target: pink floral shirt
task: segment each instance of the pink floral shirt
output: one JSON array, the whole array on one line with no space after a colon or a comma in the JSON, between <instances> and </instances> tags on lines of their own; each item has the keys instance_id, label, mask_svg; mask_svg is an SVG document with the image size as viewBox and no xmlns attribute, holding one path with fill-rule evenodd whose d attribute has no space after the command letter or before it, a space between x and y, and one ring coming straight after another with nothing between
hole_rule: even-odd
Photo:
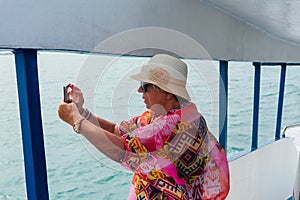
<instances>
[{"instance_id":1,"label":"pink floral shirt","mask_svg":"<svg viewBox=\"0 0 300 200\"><path fill-rule=\"evenodd\" d=\"M166 115L162 116L155 116L153 112L147 111L140 116L135 117L127 121L120 122L119 131L126 148L126 154L123 160L122 165L128 169L132 170L134 174L128 199L150 200L154 199L173 200L194 200L211 199L218 200L225 199L229 191L229 175L228 164L225 151L217 141L213 135L208 131L204 118L197 110L194 104L188 103L182 109L172 110Z\"/></svg>"}]
</instances>

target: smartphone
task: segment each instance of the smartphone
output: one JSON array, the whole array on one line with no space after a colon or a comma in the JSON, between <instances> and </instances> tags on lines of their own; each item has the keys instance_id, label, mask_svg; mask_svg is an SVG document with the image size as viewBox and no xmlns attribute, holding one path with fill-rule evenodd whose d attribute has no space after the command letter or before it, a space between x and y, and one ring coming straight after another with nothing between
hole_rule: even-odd
<instances>
[{"instance_id":1,"label":"smartphone","mask_svg":"<svg viewBox=\"0 0 300 200\"><path fill-rule=\"evenodd\" d=\"M67 94L68 91L68 87L64 86L63 85L63 90L64 102L67 103L71 103L72 101L71 97L69 97L71 96Z\"/></svg>"}]
</instances>

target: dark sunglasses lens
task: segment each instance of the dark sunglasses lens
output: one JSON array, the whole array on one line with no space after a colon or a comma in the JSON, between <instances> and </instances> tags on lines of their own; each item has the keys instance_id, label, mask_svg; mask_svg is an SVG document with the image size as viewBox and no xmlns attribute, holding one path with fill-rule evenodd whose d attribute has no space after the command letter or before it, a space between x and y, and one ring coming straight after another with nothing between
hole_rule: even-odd
<instances>
[{"instance_id":1,"label":"dark sunglasses lens","mask_svg":"<svg viewBox=\"0 0 300 200\"><path fill-rule=\"evenodd\" d=\"M141 83L142 92L145 93L147 92L148 88L151 84L147 83Z\"/></svg>"},{"instance_id":2,"label":"dark sunglasses lens","mask_svg":"<svg viewBox=\"0 0 300 200\"><path fill-rule=\"evenodd\" d=\"M148 84L144 84L143 86L142 84L142 89L143 93L146 93L148 88Z\"/></svg>"}]
</instances>

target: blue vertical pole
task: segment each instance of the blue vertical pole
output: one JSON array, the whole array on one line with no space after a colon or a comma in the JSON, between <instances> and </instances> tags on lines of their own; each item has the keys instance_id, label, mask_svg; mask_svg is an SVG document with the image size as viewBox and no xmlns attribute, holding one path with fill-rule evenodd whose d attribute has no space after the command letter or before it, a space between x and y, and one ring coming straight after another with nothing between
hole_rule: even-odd
<instances>
[{"instance_id":1,"label":"blue vertical pole","mask_svg":"<svg viewBox=\"0 0 300 200\"><path fill-rule=\"evenodd\" d=\"M280 138L281 123L282 117L283 104L284 94L285 81L286 73L286 68L287 64L286 63L282 63L284 64L281 64L281 70L280 81L279 94L278 101L277 118L276 129L275 136L275 140L281 139Z\"/></svg>"},{"instance_id":2,"label":"blue vertical pole","mask_svg":"<svg viewBox=\"0 0 300 200\"><path fill-rule=\"evenodd\" d=\"M48 191L45 156L43 135L40 100L37 64L37 50L31 49L14 50L16 69L19 103L20 115L22 132L22 136L24 157L25 172L27 195L28 200L49 200Z\"/></svg>"},{"instance_id":3,"label":"blue vertical pole","mask_svg":"<svg viewBox=\"0 0 300 200\"><path fill-rule=\"evenodd\" d=\"M251 150L253 150L257 149L258 145L258 131L259 113L259 107L260 89L260 81L261 67L261 63L257 62L254 62L253 64L255 68L254 92L254 96L253 113L253 122L252 137L252 141Z\"/></svg>"},{"instance_id":4,"label":"blue vertical pole","mask_svg":"<svg viewBox=\"0 0 300 200\"><path fill-rule=\"evenodd\" d=\"M220 133L219 137L219 141L222 145L224 148L226 152L227 148L227 122L228 98L228 61L220 61L220 72L219 91L219 129Z\"/></svg>"}]
</instances>

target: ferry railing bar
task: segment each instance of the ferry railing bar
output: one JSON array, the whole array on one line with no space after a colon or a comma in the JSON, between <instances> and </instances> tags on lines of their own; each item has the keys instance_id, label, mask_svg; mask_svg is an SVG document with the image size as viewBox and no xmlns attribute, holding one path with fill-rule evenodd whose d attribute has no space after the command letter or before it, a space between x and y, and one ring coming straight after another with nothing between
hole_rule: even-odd
<instances>
[{"instance_id":1,"label":"ferry railing bar","mask_svg":"<svg viewBox=\"0 0 300 200\"><path fill-rule=\"evenodd\" d=\"M283 110L284 92L285 85L286 69L287 65L293 66L300 65L300 63L262 63L262 65L271 66L281 66L280 81L279 90L278 101L277 114L277 118L275 134L275 140L279 140L281 138L280 136L281 128L282 114Z\"/></svg>"},{"instance_id":2,"label":"ferry railing bar","mask_svg":"<svg viewBox=\"0 0 300 200\"><path fill-rule=\"evenodd\" d=\"M283 106L284 94L285 83L286 71L286 66L288 66L284 63L282 64L281 65L280 83L279 90L278 102L277 115L276 129L275 134L275 140L279 140L280 138L281 125L282 117Z\"/></svg>"},{"instance_id":3,"label":"ferry railing bar","mask_svg":"<svg viewBox=\"0 0 300 200\"><path fill-rule=\"evenodd\" d=\"M226 152L227 150L227 130L228 106L228 61L219 61L220 76L219 87L219 133L220 131L219 137L219 141L222 145Z\"/></svg>"},{"instance_id":4,"label":"ferry railing bar","mask_svg":"<svg viewBox=\"0 0 300 200\"><path fill-rule=\"evenodd\" d=\"M253 111L252 138L251 150L253 150L257 149L258 145L258 135L259 109L260 88L260 81L261 67L261 63L257 62L253 62L253 66L255 67L254 88Z\"/></svg>"},{"instance_id":5,"label":"ferry railing bar","mask_svg":"<svg viewBox=\"0 0 300 200\"><path fill-rule=\"evenodd\" d=\"M27 199L32 200L49 200L47 181L46 165L42 124L40 100L39 85L37 65L37 50L33 49L20 49L14 50L16 70L19 101L20 116L22 132L23 149L24 155L25 174L27 195Z\"/></svg>"}]
</instances>

